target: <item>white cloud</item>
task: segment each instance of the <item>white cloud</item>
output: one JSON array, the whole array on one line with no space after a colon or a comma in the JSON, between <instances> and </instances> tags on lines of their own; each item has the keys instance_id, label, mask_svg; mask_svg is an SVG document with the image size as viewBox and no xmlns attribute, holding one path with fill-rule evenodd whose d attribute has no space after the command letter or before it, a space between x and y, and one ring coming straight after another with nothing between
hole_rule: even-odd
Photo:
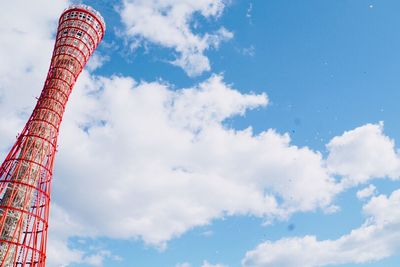
<instances>
[{"instance_id":1,"label":"white cloud","mask_svg":"<svg viewBox=\"0 0 400 267\"><path fill-rule=\"evenodd\" d=\"M226 265L218 264L210 264L208 261L204 261L201 267L227 267Z\"/></svg>"},{"instance_id":2,"label":"white cloud","mask_svg":"<svg viewBox=\"0 0 400 267\"><path fill-rule=\"evenodd\" d=\"M242 131L237 131L225 127L222 122L229 117L243 114L246 110L267 104L266 95L244 95L225 84L220 76L214 76L195 87L173 91L166 83L136 83L133 79L125 77L100 78L93 81L83 79L74 93L61 130L60 151L56 166L57 178L53 191L58 192L57 200L76 221L93 229L92 235L104 235L117 238L141 238L148 243L160 245L196 226L207 224L213 219L232 214L252 214L258 216L284 217L293 212L311 210L328 207L337 190L334 182L325 172L321 155L309 149L292 146L288 135L281 135L272 130L254 136L250 128ZM304 189L306 183L312 185Z\"/></svg>"},{"instance_id":3,"label":"white cloud","mask_svg":"<svg viewBox=\"0 0 400 267\"><path fill-rule=\"evenodd\" d=\"M215 234L214 233L212 230L208 230L203 232L199 235L206 237L209 237Z\"/></svg>"},{"instance_id":4,"label":"white cloud","mask_svg":"<svg viewBox=\"0 0 400 267\"><path fill-rule=\"evenodd\" d=\"M383 123L379 124L367 124L350 131L346 132L341 136L336 137L331 140L327 146L329 153L327 160L327 166L333 174L344 176L343 184L345 187L354 185L365 182L372 178L383 177L387 176L393 179L398 179L400 172L400 161L399 156L396 151L394 141L383 134Z\"/></svg>"},{"instance_id":5,"label":"white cloud","mask_svg":"<svg viewBox=\"0 0 400 267\"><path fill-rule=\"evenodd\" d=\"M188 263L187 262L183 263L179 263L174 267L190 267L192 266Z\"/></svg>"},{"instance_id":6,"label":"white cloud","mask_svg":"<svg viewBox=\"0 0 400 267\"><path fill-rule=\"evenodd\" d=\"M220 125L225 119L236 115L244 115L246 110L255 108L261 106L266 106L268 103L268 99L265 93L258 95L243 95L238 91L234 90L223 82L222 76L214 75L203 83L199 84L197 88L191 88L179 90L170 97L171 105L168 109L169 119L177 125L195 131L208 127L212 124Z\"/></svg>"},{"instance_id":7,"label":"white cloud","mask_svg":"<svg viewBox=\"0 0 400 267\"><path fill-rule=\"evenodd\" d=\"M376 191L376 187L374 185L370 184L369 186L364 188L364 189L357 191L357 193L356 194L358 199L365 199L370 197L374 195L375 195Z\"/></svg>"},{"instance_id":8,"label":"white cloud","mask_svg":"<svg viewBox=\"0 0 400 267\"><path fill-rule=\"evenodd\" d=\"M254 45L250 45L249 47L246 47L238 51L241 53L245 56L254 57L256 53L256 49L255 49Z\"/></svg>"},{"instance_id":9,"label":"white cloud","mask_svg":"<svg viewBox=\"0 0 400 267\"><path fill-rule=\"evenodd\" d=\"M85 263L91 266L103 266L104 260L108 258L109 258L115 261L121 261L122 259L118 256L114 256L110 251L106 250L99 250L91 254L90 254L83 258L82 263Z\"/></svg>"},{"instance_id":10,"label":"white cloud","mask_svg":"<svg viewBox=\"0 0 400 267\"><path fill-rule=\"evenodd\" d=\"M257 246L254 250L247 252L241 264L246 267L259 267L263 266L280 267L311 267L333 265L338 264L365 263L379 260L392 255L400 249L400 189L393 192L390 196L380 195L371 199L362 209L368 218L362 226L335 240L324 240L320 241L314 236L310 236L282 239L275 242L265 242Z\"/></svg>"},{"instance_id":11,"label":"white cloud","mask_svg":"<svg viewBox=\"0 0 400 267\"><path fill-rule=\"evenodd\" d=\"M182 90L160 82L137 82L129 77L95 77L84 70L72 95L62 126L59 153L56 160L49 240L48 266L66 266L72 262L100 265L105 257L116 258L103 250L81 251L66 245L70 236L93 237L102 236L127 239L140 238L150 244L162 246L169 240L196 226L208 224L211 220L231 215L251 215L269 218L287 218L292 212L309 211L321 208L328 212L334 210L332 199L341 189L329 173L341 174L354 181L364 181L374 176L384 174L396 178L397 166L393 142L382 133L382 125L365 125L332 140L329 145L328 172L326 162L320 153L309 148L293 146L289 134L281 134L272 129L254 135L251 128L240 131L228 128L223 122L227 118L243 115L251 109L267 106L267 95L243 94L224 82L221 75L215 75L200 84ZM3 140L0 152L5 153L30 113L44 81L53 45L52 37L57 17L66 3L61 1L42 1L43 10L36 1L31 7L23 1L7 2L7 7L0 10L1 34L8 37L0 39L0 57L11 63L0 65L0 136ZM201 10L204 16L218 16L224 7L200 7L201 1L195 1L191 10ZM389 161L372 167L360 163L370 151ZM349 146L355 148L351 163L358 168L344 164ZM363 150L364 145L357 145L354 134L367 144L379 144L368 146L370 150ZM207 45L217 46L218 42L207 36ZM380 163L379 158L368 155L368 161ZM189 3L182 0L183 8ZM30 44L25 46L14 44Z\"/></svg>"},{"instance_id":12,"label":"white cloud","mask_svg":"<svg viewBox=\"0 0 400 267\"><path fill-rule=\"evenodd\" d=\"M110 60L109 56L104 56L98 53L99 52L94 52L94 53L90 58L86 66L89 71L93 71L99 68L105 64L106 62Z\"/></svg>"},{"instance_id":13,"label":"white cloud","mask_svg":"<svg viewBox=\"0 0 400 267\"><path fill-rule=\"evenodd\" d=\"M49 233L48 245L47 254L47 265L51 267L66 266L70 263L75 262L82 262L84 256L84 252L76 249L71 249L68 245L68 238L72 236L84 234L82 227L81 227L71 219L69 215L59 206L55 203L52 203L51 207L51 211Z\"/></svg>"},{"instance_id":14,"label":"white cloud","mask_svg":"<svg viewBox=\"0 0 400 267\"><path fill-rule=\"evenodd\" d=\"M170 48L174 49L178 54L176 59L170 63L181 67L191 76L195 76L210 70L210 66L209 59L204 55L205 51L211 48L217 48L222 41L228 40L233 37L233 33L222 27L213 33L196 33L192 26L195 14L200 14L206 18L218 18L223 12L225 5L225 1L221 0L167 0L163 1L149 0L124 0L120 12L123 22L126 27L125 33L136 47L139 39Z\"/></svg>"},{"instance_id":15,"label":"white cloud","mask_svg":"<svg viewBox=\"0 0 400 267\"><path fill-rule=\"evenodd\" d=\"M250 3L247 10L246 15L247 18L251 19L252 15L253 7L253 3Z\"/></svg>"}]
</instances>

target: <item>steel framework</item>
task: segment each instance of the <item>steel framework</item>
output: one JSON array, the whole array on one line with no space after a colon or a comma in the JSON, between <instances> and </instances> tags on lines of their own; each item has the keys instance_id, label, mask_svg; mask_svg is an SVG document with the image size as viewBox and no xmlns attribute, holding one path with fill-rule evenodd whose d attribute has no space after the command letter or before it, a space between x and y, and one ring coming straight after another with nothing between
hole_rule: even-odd
<instances>
[{"instance_id":1,"label":"steel framework","mask_svg":"<svg viewBox=\"0 0 400 267\"><path fill-rule=\"evenodd\" d=\"M104 36L105 28L104 19L97 11L86 5L72 5L63 12L60 18L51 62L44 87L33 112L21 133L0 168L0 267L23 266L45 267L46 262L46 250L52 173L59 129L67 102L76 80L90 57Z\"/></svg>"}]
</instances>

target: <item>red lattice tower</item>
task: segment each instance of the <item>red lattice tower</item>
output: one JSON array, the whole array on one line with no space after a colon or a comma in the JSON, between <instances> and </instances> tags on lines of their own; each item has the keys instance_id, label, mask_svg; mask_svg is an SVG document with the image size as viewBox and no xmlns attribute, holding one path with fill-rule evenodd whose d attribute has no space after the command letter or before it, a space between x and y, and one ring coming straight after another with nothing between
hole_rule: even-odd
<instances>
[{"instance_id":1,"label":"red lattice tower","mask_svg":"<svg viewBox=\"0 0 400 267\"><path fill-rule=\"evenodd\" d=\"M68 99L78 76L103 37L105 29L105 24L101 15L90 7L83 5L72 5L61 14L53 54L44 87L33 112L14 145L1 166L0 173L0 267L23 266L45 267L51 184L53 165L56 151L59 129Z\"/></svg>"}]
</instances>

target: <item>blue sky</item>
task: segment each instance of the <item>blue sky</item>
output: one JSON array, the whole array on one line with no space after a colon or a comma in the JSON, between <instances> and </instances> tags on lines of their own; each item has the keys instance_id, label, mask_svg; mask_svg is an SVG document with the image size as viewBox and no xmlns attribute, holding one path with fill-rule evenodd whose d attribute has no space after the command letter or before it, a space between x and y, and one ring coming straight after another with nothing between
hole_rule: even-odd
<instances>
[{"instance_id":1,"label":"blue sky","mask_svg":"<svg viewBox=\"0 0 400 267\"><path fill-rule=\"evenodd\" d=\"M234 39L222 44L219 50L206 52L211 61L213 73L223 73L226 81L235 85L237 89L246 92L267 92L273 104L267 109L248 113L245 120L238 119L236 127L245 127L251 124L258 132L271 127L283 132L296 131L291 137L300 145L305 145L307 140L312 148L321 148L320 142L312 142L317 132L326 140L344 131L369 122L386 121L393 119L398 80L396 80L399 42L395 31L400 19L396 15L396 1L381 1L378 5L373 1L315 1L299 2L287 1L233 1L225 8L224 13L219 19L205 20L194 16L202 22L200 32L215 29L222 25L235 33ZM114 55L111 61L98 73L126 73L138 79L154 80L160 78L172 83L177 87L187 87L203 80L210 75L210 71L196 77L189 77L180 69L167 65L164 61L173 58L173 51L154 44L149 44L149 52L143 54L143 47L137 50L130 62L124 62L120 55ZM104 14L110 13L110 5L101 1L90 4L100 10L105 9ZM118 14L110 14L112 18L108 22L121 26ZM108 31L105 40L115 40L115 35ZM385 130L391 134L392 126L387 124ZM250 17L246 16L251 6Z\"/></svg>"},{"instance_id":2,"label":"blue sky","mask_svg":"<svg viewBox=\"0 0 400 267\"><path fill-rule=\"evenodd\" d=\"M208 267L246 267L279 266L283 267L344 266L390 267L399 265L400 231L400 155L397 150L400 134L398 125L400 72L399 2L392 0L302 0L252 0L210 1L179 0L154 1L127 0L123 1L81 1L97 9L104 17L107 27L105 38L74 89L61 129L60 146L55 168L49 242L49 266ZM41 0L34 5L18 1L5 4L0 13L1 28L0 57L11 64L0 67L0 154L4 155L27 118L41 89L48 65L58 15L72 2Z\"/></svg>"}]
</instances>

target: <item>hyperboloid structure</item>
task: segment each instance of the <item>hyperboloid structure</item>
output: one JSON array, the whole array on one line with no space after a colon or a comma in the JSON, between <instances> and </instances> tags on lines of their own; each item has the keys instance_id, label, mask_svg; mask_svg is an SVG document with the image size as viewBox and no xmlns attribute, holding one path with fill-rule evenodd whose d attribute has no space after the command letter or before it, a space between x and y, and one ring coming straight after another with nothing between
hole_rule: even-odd
<instances>
[{"instance_id":1,"label":"hyperboloid structure","mask_svg":"<svg viewBox=\"0 0 400 267\"><path fill-rule=\"evenodd\" d=\"M47 241L50 198L52 174L59 130L63 115L69 96L78 77L88 60L102 39L105 31L105 24L101 15L95 10L88 6L82 5L72 5L64 11L60 17L53 54L44 87L34 110L29 119L1 166L0 173L0 267L25 266L45 267L46 262L46 245Z\"/></svg>"}]
</instances>

